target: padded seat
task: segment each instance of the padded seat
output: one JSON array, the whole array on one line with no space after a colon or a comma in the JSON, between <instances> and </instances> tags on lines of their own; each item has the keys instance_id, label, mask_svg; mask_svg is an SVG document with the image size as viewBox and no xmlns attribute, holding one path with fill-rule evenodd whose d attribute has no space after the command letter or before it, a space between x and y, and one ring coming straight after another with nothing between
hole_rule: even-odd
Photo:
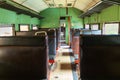
<instances>
[{"instance_id":1,"label":"padded seat","mask_svg":"<svg viewBox=\"0 0 120 80\"><path fill-rule=\"evenodd\" d=\"M10 37L0 37L0 80L21 80L25 79L32 80L37 80L48 79L48 58L47 41L46 36L17 36L14 36Z\"/></svg>"},{"instance_id":2,"label":"padded seat","mask_svg":"<svg viewBox=\"0 0 120 80\"><path fill-rule=\"evenodd\" d=\"M81 40L80 44L81 48L81 55L80 72L81 80L120 80L120 35L82 35L80 39L81 39L80 42Z\"/></svg>"}]
</instances>

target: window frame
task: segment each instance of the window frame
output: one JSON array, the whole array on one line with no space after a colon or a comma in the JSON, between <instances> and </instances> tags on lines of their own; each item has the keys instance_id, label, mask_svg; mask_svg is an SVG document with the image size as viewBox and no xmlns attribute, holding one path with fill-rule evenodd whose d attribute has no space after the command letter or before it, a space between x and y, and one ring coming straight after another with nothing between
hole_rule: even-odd
<instances>
[{"instance_id":1,"label":"window frame","mask_svg":"<svg viewBox=\"0 0 120 80\"><path fill-rule=\"evenodd\" d=\"M102 30L102 34L106 35L103 30L103 29L105 26L105 24L113 24L118 23L118 34L120 34L120 22L105 22L104 24L103 22Z\"/></svg>"},{"instance_id":2,"label":"window frame","mask_svg":"<svg viewBox=\"0 0 120 80\"><path fill-rule=\"evenodd\" d=\"M21 31L20 28L21 25L27 25L28 27L28 31L30 31L30 24L19 24L19 30L20 32L24 32L25 31Z\"/></svg>"},{"instance_id":3,"label":"window frame","mask_svg":"<svg viewBox=\"0 0 120 80\"><path fill-rule=\"evenodd\" d=\"M89 25L89 29L88 29L89 31L91 27L90 24L84 24L84 29L86 29L86 25Z\"/></svg>"},{"instance_id":4,"label":"window frame","mask_svg":"<svg viewBox=\"0 0 120 80\"><path fill-rule=\"evenodd\" d=\"M39 30L39 29L38 25L33 25L32 23L31 28L31 30L34 31L36 29L33 29L33 27L37 27L36 31L37 30Z\"/></svg>"},{"instance_id":5,"label":"window frame","mask_svg":"<svg viewBox=\"0 0 120 80\"><path fill-rule=\"evenodd\" d=\"M2 26L5 27L12 27L12 35L10 36L15 36L15 24L0 24L3 25L12 25L10 26ZM0 27L2 27L1 25Z\"/></svg>"},{"instance_id":6,"label":"window frame","mask_svg":"<svg viewBox=\"0 0 120 80\"><path fill-rule=\"evenodd\" d=\"M92 25L98 25L98 30L100 30L100 23L94 23L90 24L90 30L94 30L92 28Z\"/></svg>"}]
</instances>

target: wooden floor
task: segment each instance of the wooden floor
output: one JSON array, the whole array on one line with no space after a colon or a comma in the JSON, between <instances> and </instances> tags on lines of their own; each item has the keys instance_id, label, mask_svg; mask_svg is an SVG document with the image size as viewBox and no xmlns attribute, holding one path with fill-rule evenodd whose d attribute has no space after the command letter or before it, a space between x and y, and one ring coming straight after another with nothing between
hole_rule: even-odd
<instances>
[{"instance_id":1,"label":"wooden floor","mask_svg":"<svg viewBox=\"0 0 120 80\"><path fill-rule=\"evenodd\" d=\"M58 53L55 60L56 61L55 64L50 68L52 68L51 71L50 76L50 80L74 80L73 75L72 66L71 65L71 61L70 56L71 58L70 54L72 51L73 50L69 49L69 46L64 46L66 45L62 46L61 46L58 51Z\"/></svg>"}]
</instances>

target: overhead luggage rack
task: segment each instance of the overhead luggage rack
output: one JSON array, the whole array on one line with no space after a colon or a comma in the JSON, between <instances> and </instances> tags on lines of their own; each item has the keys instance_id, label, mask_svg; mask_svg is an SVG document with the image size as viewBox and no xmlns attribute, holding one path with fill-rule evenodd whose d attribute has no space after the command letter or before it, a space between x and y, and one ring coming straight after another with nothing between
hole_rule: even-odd
<instances>
[{"instance_id":1,"label":"overhead luggage rack","mask_svg":"<svg viewBox=\"0 0 120 80\"><path fill-rule=\"evenodd\" d=\"M95 5L87 11L80 15L81 18L83 18L87 16L89 16L95 13L99 13L104 9L113 5L114 4L120 5L120 0L101 0L100 2Z\"/></svg>"},{"instance_id":2,"label":"overhead luggage rack","mask_svg":"<svg viewBox=\"0 0 120 80\"><path fill-rule=\"evenodd\" d=\"M6 9L9 10L14 11L18 14L23 14L28 15L32 17L37 17L35 18L43 19L43 17L39 15L40 14L34 11L19 4L11 1L6 0L2 0L1 2L0 0L0 8Z\"/></svg>"}]
</instances>

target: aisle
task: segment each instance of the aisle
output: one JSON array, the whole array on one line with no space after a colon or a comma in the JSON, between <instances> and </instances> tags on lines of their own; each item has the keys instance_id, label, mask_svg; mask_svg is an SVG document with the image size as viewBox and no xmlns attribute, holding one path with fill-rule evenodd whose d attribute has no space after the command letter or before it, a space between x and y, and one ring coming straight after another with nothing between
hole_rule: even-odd
<instances>
[{"instance_id":1,"label":"aisle","mask_svg":"<svg viewBox=\"0 0 120 80\"><path fill-rule=\"evenodd\" d=\"M60 46L62 47L58 50L58 54L56 58L56 63L53 65L52 70L50 74L50 80L73 80L73 76L71 64L70 56L70 52L72 52L72 50L68 48L70 47L68 46Z\"/></svg>"}]
</instances>

